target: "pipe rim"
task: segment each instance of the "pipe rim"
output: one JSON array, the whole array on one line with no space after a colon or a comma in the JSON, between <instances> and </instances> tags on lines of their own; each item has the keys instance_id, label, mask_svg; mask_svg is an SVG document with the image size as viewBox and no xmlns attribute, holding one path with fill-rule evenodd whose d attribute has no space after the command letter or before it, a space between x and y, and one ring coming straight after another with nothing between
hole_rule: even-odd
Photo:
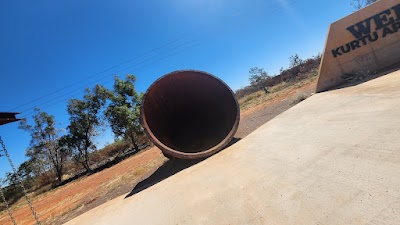
<instances>
[{"instance_id":1,"label":"pipe rim","mask_svg":"<svg viewBox=\"0 0 400 225\"><path fill-rule=\"evenodd\" d=\"M140 110L140 123L144 130L145 134L149 137L150 141L162 151L166 156L170 156L181 159L193 159L204 158L210 156L223 149L233 138L238 128L240 119L240 110L238 102L236 96L232 90L224 81L217 77L207 72L199 70L189 69L184 70L177 70L166 74L160 77L149 86L142 98ZM225 138L219 143L215 146L207 150L195 153L188 153L175 150L167 146L160 142L152 132L147 123L146 117L144 111L144 106L146 98L151 88L160 80L164 79L165 77L173 75L182 72L190 72L197 73L208 76L218 81L226 87L232 95L237 109L237 113L235 121L231 130Z\"/></svg>"}]
</instances>

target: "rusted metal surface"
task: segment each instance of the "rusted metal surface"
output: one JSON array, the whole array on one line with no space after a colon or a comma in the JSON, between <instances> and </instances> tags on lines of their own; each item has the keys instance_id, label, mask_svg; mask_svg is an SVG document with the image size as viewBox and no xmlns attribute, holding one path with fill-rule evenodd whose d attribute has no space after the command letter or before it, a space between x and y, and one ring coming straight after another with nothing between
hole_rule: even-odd
<instances>
[{"instance_id":1,"label":"rusted metal surface","mask_svg":"<svg viewBox=\"0 0 400 225\"><path fill-rule=\"evenodd\" d=\"M207 157L219 151L229 143L233 137L239 125L240 111L237 100L233 92L223 81L216 77L205 72L192 70L183 70L170 73L160 78L151 85L143 97L141 111L141 123L144 128L146 133L152 142L163 151L166 156L174 157L184 159L191 159Z\"/></svg>"},{"instance_id":2,"label":"rusted metal surface","mask_svg":"<svg viewBox=\"0 0 400 225\"><path fill-rule=\"evenodd\" d=\"M6 112L0 112L0 125L2 125L13 122L18 121L21 119L17 119L15 115L19 114L20 113Z\"/></svg>"}]
</instances>

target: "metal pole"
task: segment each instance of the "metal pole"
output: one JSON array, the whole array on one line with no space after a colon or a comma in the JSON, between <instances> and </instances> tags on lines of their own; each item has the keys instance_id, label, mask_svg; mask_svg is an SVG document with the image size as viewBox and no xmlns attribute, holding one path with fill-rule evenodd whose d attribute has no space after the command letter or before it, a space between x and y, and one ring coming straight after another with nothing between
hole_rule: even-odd
<instances>
[{"instance_id":1,"label":"metal pole","mask_svg":"<svg viewBox=\"0 0 400 225\"><path fill-rule=\"evenodd\" d=\"M2 200L4 203L7 209L9 215L14 225L18 225L17 224L13 216L7 201L5 197L3 191L3 189L0 185L0 193Z\"/></svg>"},{"instance_id":2,"label":"metal pole","mask_svg":"<svg viewBox=\"0 0 400 225\"><path fill-rule=\"evenodd\" d=\"M41 224L36 213L32 204L28 196L27 197L27 192L15 167L8 152L2 139L0 135L0 143L7 158L10 164L17 179L23 191L24 195L25 198L29 205L33 215L36 221L37 225L41 225Z\"/></svg>"}]
</instances>

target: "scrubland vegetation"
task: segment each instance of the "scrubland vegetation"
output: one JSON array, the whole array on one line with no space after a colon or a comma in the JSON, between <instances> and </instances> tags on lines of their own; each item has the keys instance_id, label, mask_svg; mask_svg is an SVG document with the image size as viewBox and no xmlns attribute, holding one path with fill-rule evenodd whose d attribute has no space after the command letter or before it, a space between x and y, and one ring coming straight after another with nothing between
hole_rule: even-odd
<instances>
[{"instance_id":1,"label":"scrubland vegetation","mask_svg":"<svg viewBox=\"0 0 400 225\"><path fill-rule=\"evenodd\" d=\"M32 195L36 196L55 188L66 184L83 176L88 176L118 163L128 157L151 145L139 123L141 94L136 92L135 85L136 77L128 74L124 80L115 77L113 90L109 90L101 85L97 85L92 89L86 89L84 96L80 99L69 99L67 107L67 111L70 117L68 127L58 127L54 116L40 110L36 109L32 117L31 124L26 120L21 121L20 128L28 132L31 137L30 145L26 151L27 161L20 165L18 169L18 174L24 184ZM248 73L250 85L236 91L241 110L246 110L253 106L272 99L282 90L299 87L305 82L316 79L321 58L320 55L304 60L297 55L292 55L290 59L290 65L287 69L282 68L279 74L271 76L264 69L256 67L250 69ZM5 181L3 190L9 205L17 202L23 195L15 174L9 172ZM106 126L110 127L115 136L115 142L98 150L94 139L104 130ZM294 101L299 102L308 97L300 93ZM0 210L4 210L5 206L1 203Z\"/></svg>"}]
</instances>

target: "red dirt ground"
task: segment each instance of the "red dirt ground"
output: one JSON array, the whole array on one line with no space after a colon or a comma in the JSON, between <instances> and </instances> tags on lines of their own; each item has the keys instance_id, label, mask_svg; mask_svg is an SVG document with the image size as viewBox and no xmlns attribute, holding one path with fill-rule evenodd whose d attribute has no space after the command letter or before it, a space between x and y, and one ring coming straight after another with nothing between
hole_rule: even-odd
<instances>
[{"instance_id":1,"label":"red dirt ground","mask_svg":"<svg viewBox=\"0 0 400 225\"><path fill-rule=\"evenodd\" d=\"M133 178L132 183L137 182L145 171L140 169L152 164L156 166L158 164L162 164L162 156L161 151L154 147L129 158L114 166L92 175L84 177L39 196L33 200L34 207L38 214L39 219L45 224L53 224L58 222L66 213L77 210L101 197L102 194L107 194L107 185L109 185L122 177L126 177ZM34 224L35 221L31 212L27 205L26 206L11 210L18 224ZM0 218L0 224L12 224L11 220L6 212L3 212Z\"/></svg>"},{"instance_id":2,"label":"red dirt ground","mask_svg":"<svg viewBox=\"0 0 400 225\"><path fill-rule=\"evenodd\" d=\"M149 176L167 160L158 148L153 147L137 154L121 162L114 166L89 176L85 176L77 180L40 195L33 199L33 204L43 225L44 224L60 224L69 220L109 200L125 193L129 192L142 180ZM279 93L274 99L267 101L241 113L241 120L236 137L243 138L269 120L296 104L295 100L298 93L303 93L308 96L315 90L316 81L313 81L298 88L285 90ZM34 219L27 205L19 203L18 206L12 208L12 212L18 224L35 224ZM0 224L12 224L11 220L6 212L4 211L0 213Z\"/></svg>"},{"instance_id":3,"label":"red dirt ground","mask_svg":"<svg viewBox=\"0 0 400 225\"><path fill-rule=\"evenodd\" d=\"M259 127L275 117L298 103L297 100L299 94L301 94L308 97L314 93L316 88L316 81L318 80L314 80L306 83L304 85L298 88L289 88L277 93L277 95L272 99L253 107L241 112L240 124L237 132L236 133L235 137L239 138L243 138Z\"/></svg>"}]
</instances>

